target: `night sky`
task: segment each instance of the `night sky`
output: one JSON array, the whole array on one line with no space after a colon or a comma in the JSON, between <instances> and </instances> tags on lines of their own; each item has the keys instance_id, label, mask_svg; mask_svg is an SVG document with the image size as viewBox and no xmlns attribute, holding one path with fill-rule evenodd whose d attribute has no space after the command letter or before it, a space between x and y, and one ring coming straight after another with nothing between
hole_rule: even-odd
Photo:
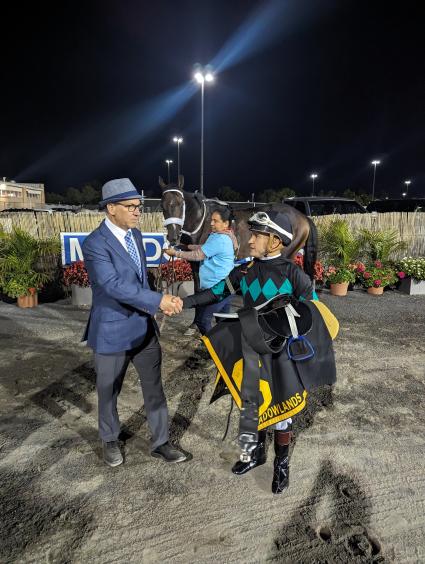
<instances>
[{"instance_id":1,"label":"night sky","mask_svg":"<svg viewBox=\"0 0 425 564\"><path fill-rule=\"evenodd\" d=\"M205 192L212 197L221 186L230 186L247 196L265 189L291 187L301 196L311 192L311 172L318 172L317 189L371 191L374 157L381 160L376 179L376 191L400 197L405 179L411 178L410 194L425 197L425 33L420 0L278 0L274 2L245 0L89 1L17 3L1 16L1 130L0 175L17 181L44 182L48 192L59 192L95 179L101 182L117 177L130 177L139 189L156 190L158 174L167 175L165 158L178 159L171 137L177 133L185 138L181 150L181 167L188 190L199 189L200 125L200 89L191 81L194 63L213 64L217 69L216 83L205 90Z\"/></svg>"}]
</instances>

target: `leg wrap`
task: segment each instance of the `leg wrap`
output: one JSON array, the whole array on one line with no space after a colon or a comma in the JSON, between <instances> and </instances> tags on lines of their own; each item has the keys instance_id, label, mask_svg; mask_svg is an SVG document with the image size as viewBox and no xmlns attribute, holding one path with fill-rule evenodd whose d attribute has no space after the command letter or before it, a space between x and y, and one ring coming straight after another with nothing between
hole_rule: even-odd
<instances>
[{"instance_id":1,"label":"leg wrap","mask_svg":"<svg viewBox=\"0 0 425 564\"><path fill-rule=\"evenodd\" d=\"M292 431L274 431L274 444L276 456L274 462L274 469L272 485L272 493L277 494L281 493L288 487L289 481L289 461L288 457L289 449L289 445L291 441Z\"/></svg>"}]
</instances>

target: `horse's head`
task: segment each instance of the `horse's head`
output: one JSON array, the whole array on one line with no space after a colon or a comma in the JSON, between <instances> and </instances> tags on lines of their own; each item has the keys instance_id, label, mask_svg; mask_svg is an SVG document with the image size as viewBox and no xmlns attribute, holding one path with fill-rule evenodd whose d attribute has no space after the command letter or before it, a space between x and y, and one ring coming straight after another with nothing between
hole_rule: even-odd
<instances>
[{"instance_id":1,"label":"horse's head","mask_svg":"<svg viewBox=\"0 0 425 564\"><path fill-rule=\"evenodd\" d=\"M175 245L179 244L182 230L185 219L185 201L183 189L184 183L184 178L180 174L178 184L166 184L160 176L159 179L159 184L162 190L161 204L165 221L163 222L167 229L167 239L171 245Z\"/></svg>"}]
</instances>

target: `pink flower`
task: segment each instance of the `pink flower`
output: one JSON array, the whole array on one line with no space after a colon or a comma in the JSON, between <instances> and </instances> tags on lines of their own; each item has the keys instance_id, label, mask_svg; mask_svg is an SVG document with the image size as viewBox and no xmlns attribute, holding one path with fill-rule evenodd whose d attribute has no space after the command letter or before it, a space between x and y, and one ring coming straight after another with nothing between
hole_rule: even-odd
<instances>
[{"instance_id":1,"label":"pink flower","mask_svg":"<svg viewBox=\"0 0 425 564\"><path fill-rule=\"evenodd\" d=\"M375 263L374 263L377 268L381 268L382 266L382 262L378 260L376 260Z\"/></svg>"},{"instance_id":2,"label":"pink flower","mask_svg":"<svg viewBox=\"0 0 425 564\"><path fill-rule=\"evenodd\" d=\"M362 273L366 270L366 268L364 264L362 263L358 263L357 268L357 272Z\"/></svg>"},{"instance_id":3,"label":"pink flower","mask_svg":"<svg viewBox=\"0 0 425 564\"><path fill-rule=\"evenodd\" d=\"M405 272L401 271L396 273L398 274L397 275L400 279L404 279L406 276Z\"/></svg>"},{"instance_id":4,"label":"pink flower","mask_svg":"<svg viewBox=\"0 0 425 564\"><path fill-rule=\"evenodd\" d=\"M364 272L363 276L365 279L369 279L371 277L371 273L369 272Z\"/></svg>"},{"instance_id":5,"label":"pink flower","mask_svg":"<svg viewBox=\"0 0 425 564\"><path fill-rule=\"evenodd\" d=\"M374 279L373 285L376 287L380 287L382 282L380 279L376 279L375 281Z\"/></svg>"}]
</instances>

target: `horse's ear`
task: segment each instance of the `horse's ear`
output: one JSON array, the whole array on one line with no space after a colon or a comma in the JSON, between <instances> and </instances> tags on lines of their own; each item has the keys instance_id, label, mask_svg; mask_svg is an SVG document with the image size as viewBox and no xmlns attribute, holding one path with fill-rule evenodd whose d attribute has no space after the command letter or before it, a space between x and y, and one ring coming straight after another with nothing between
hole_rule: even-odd
<instances>
[{"instance_id":1,"label":"horse's ear","mask_svg":"<svg viewBox=\"0 0 425 564\"><path fill-rule=\"evenodd\" d=\"M167 186L162 177L160 175L159 177L159 187L160 185L161 189L165 189Z\"/></svg>"},{"instance_id":2,"label":"horse's ear","mask_svg":"<svg viewBox=\"0 0 425 564\"><path fill-rule=\"evenodd\" d=\"M178 188L182 190L183 190L184 186L184 177L183 175L179 175L178 180Z\"/></svg>"}]
</instances>

